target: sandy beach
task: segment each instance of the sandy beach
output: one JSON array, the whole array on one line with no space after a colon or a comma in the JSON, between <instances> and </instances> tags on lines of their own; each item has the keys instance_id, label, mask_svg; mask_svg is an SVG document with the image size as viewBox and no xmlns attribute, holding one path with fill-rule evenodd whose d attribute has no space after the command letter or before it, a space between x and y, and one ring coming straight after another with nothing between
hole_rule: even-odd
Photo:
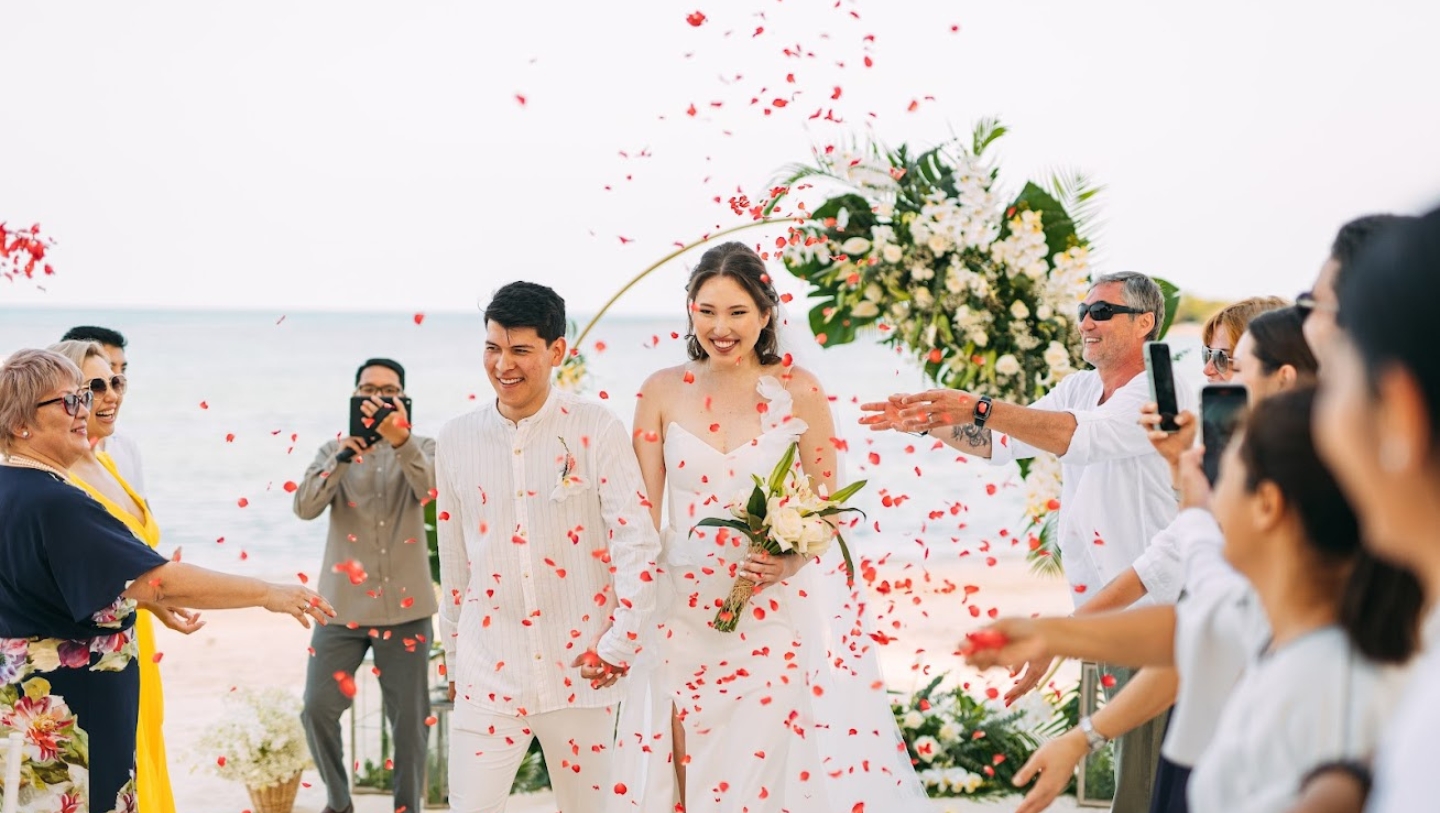
<instances>
[{"instance_id":1,"label":"sandy beach","mask_svg":"<svg viewBox=\"0 0 1440 813\"><path fill-rule=\"evenodd\" d=\"M197 745L206 730L224 717L222 697L234 687L280 686L301 695L310 633L292 620L256 610L207 613L208 626L188 638L161 630L166 704L166 731L177 809L183 813L248 810L251 806L247 792L238 784L216 778L203 768L214 763L215 755L200 752ZM891 688L907 692L948 671L947 680L968 680L977 692L987 685L1003 686L1008 681L1002 671L981 675L966 670L953 654L959 636L989 619L992 610L1001 615L1068 613L1071 605L1064 581L1032 575L1022 561L1002 560L989 567L984 560L967 558L942 564L890 564L878 566L874 587L889 582L889 592L871 591L871 609L881 629L895 639L880 650L885 677ZM324 807L325 793L314 771L305 773L295 813L317 813ZM1019 797L992 803L935 800L935 811L1013 810ZM511 813L547 813L556 809L549 793L512 797ZM388 795L355 795L358 813L379 813L393 809ZM1077 810L1072 797L1063 797L1052 810ZM1074 681L1074 669L1062 669L1056 682ZM980 588L967 596L965 584ZM365 682L361 681L361 701L365 699ZM341 723L348 732L348 718Z\"/></svg>"}]
</instances>

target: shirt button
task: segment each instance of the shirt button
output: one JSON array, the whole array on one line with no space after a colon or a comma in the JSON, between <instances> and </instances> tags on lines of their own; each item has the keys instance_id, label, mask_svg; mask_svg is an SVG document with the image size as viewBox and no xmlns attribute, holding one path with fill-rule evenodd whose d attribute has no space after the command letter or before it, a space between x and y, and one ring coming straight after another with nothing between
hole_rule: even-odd
<instances>
[{"instance_id":1,"label":"shirt button","mask_svg":"<svg viewBox=\"0 0 1440 813\"><path fill-rule=\"evenodd\" d=\"M382 527L385 525L385 521L381 520L378 524Z\"/></svg>"},{"instance_id":2,"label":"shirt button","mask_svg":"<svg viewBox=\"0 0 1440 813\"><path fill-rule=\"evenodd\" d=\"M524 490L517 490L516 494L517 498L523 498L524 494Z\"/></svg>"},{"instance_id":3,"label":"shirt button","mask_svg":"<svg viewBox=\"0 0 1440 813\"><path fill-rule=\"evenodd\" d=\"M522 454L522 449L518 448L517 448L513 450L514 454L518 456L518 455Z\"/></svg>"},{"instance_id":4,"label":"shirt button","mask_svg":"<svg viewBox=\"0 0 1440 813\"><path fill-rule=\"evenodd\" d=\"M380 549L379 553L384 554L388 551L385 549Z\"/></svg>"},{"instance_id":5,"label":"shirt button","mask_svg":"<svg viewBox=\"0 0 1440 813\"><path fill-rule=\"evenodd\" d=\"M535 656L535 660L539 661L543 659L543 655L540 653L536 653Z\"/></svg>"}]
</instances>

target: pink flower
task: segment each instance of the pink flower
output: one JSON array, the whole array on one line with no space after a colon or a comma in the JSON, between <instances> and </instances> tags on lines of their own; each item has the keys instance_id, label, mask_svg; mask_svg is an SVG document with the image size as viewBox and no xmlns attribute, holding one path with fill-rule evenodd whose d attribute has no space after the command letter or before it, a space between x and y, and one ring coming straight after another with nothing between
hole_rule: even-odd
<instances>
[{"instance_id":1,"label":"pink flower","mask_svg":"<svg viewBox=\"0 0 1440 813\"><path fill-rule=\"evenodd\" d=\"M27 744L26 753L37 761L45 762L55 759L64 743L70 739L69 732L75 725L75 718L61 698L51 695L36 699L26 696L20 697L8 714L0 718L0 723L24 734Z\"/></svg>"},{"instance_id":2,"label":"pink flower","mask_svg":"<svg viewBox=\"0 0 1440 813\"><path fill-rule=\"evenodd\" d=\"M80 795L76 793L66 793L60 797L60 804L59 813L84 813L84 803Z\"/></svg>"},{"instance_id":3,"label":"pink flower","mask_svg":"<svg viewBox=\"0 0 1440 813\"><path fill-rule=\"evenodd\" d=\"M58 652L61 666L65 668L82 668L88 665L90 660L90 649L91 645L89 641L73 641L67 640L59 643Z\"/></svg>"}]
</instances>

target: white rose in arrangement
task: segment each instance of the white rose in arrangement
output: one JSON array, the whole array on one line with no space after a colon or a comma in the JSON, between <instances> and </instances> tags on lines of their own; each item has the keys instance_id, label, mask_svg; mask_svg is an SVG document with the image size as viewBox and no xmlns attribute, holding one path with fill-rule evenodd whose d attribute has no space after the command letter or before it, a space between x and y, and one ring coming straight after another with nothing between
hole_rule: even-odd
<instances>
[{"instance_id":1,"label":"white rose in arrangement","mask_svg":"<svg viewBox=\"0 0 1440 813\"><path fill-rule=\"evenodd\" d=\"M882 251L882 257L885 262L893 264L897 264L902 261L904 255L902 249L897 245L890 243L885 245Z\"/></svg>"},{"instance_id":2,"label":"white rose in arrangement","mask_svg":"<svg viewBox=\"0 0 1440 813\"><path fill-rule=\"evenodd\" d=\"M781 500L772 498L768 507L765 522L771 533L784 550L793 550L800 539L803 531L803 519L799 509L788 504L781 506Z\"/></svg>"},{"instance_id":3,"label":"white rose in arrangement","mask_svg":"<svg viewBox=\"0 0 1440 813\"><path fill-rule=\"evenodd\" d=\"M1021 365L1013 354L1006 354L999 357L996 361L995 366L995 370L998 374L1012 376L1021 372Z\"/></svg>"},{"instance_id":4,"label":"white rose in arrangement","mask_svg":"<svg viewBox=\"0 0 1440 813\"><path fill-rule=\"evenodd\" d=\"M884 290L879 284L872 282L866 286L863 295L865 299L871 302L880 302L884 297Z\"/></svg>"},{"instance_id":5,"label":"white rose in arrangement","mask_svg":"<svg viewBox=\"0 0 1440 813\"><path fill-rule=\"evenodd\" d=\"M851 314L857 318L871 318L879 315L879 307L874 301L866 300L858 303L851 308Z\"/></svg>"},{"instance_id":6,"label":"white rose in arrangement","mask_svg":"<svg viewBox=\"0 0 1440 813\"><path fill-rule=\"evenodd\" d=\"M909 272L913 280L924 282L934 278L934 270L929 266L921 264L910 265Z\"/></svg>"},{"instance_id":7,"label":"white rose in arrangement","mask_svg":"<svg viewBox=\"0 0 1440 813\"><path fill-rule=\"evenodd\" d=\"M933 233L926 242L927 247L938 256L949 250L951 246L951 240L943 234L939 233Z\"/></svg>"},{"instance_id":8,"label":"white rose in arrangement","mask_svg":"<svg viewBox=\"0 0 1440 813\"><path fill-rule=\"evenodd\" d=\"M1018 320L1027 319L1030 315L1030 311L1027 305L1022 301L1017 299L1012 304L1010 308L1010 312L1013 317Z\"/></svg>"},{"instance_id":9,"label":"white rose in arrangement","mask_svg":"<svg viewBox=\"0 0 1440 813\"><path fill-rule=\"evenodd\" d=\"M857 236L847 239L842 245L842 251L846 254L852 256L860 256L869 252L871 244L870 241L862 237Z\"/></svg>"},{"instance_id":10,"label":"white rose in arrangement","mask_svg":"<svg viewBox=\"0 0 1440 813\"><path fill-rule=\"evenodd\" d=\"M912 709L906 713L902 721L904 727L913 730L920 728L925 723L925 716L917 710Z\"/></svg>"},{"instance_id":11,"label":"white rose in arrangement","mask_svg":"<svg viewBox=\"0 0 1440 813\"><path fill-rule=\"evenodd\" d=\"M928 288L921 287L915 289L913 293L913 300L916 307L924 310L928 310L934 306L934 299Z\"/></svg>"},{"instance_id":12,"label":"white rose in arrangement","mask_svg":"<svg viewBox=\"0 0 1440 813\"><path fill-rule=\"evenodd\" d=\"M952 721L947 720L941 726L938 732L938 737L940 742L948 744L958 742L964 734L964 729Z\"/></svg>"},{"instance_id":13,"label":"white rose in arrangement","mask_svg":"<svg viewBox=\"0 0 1440 813\"><path fill-rule=\"evenodd\" d=\"M815 516L804 517L802 530L797 549L800 554L810 557L823 555L828 549L834 534L834 528L822 518Z\"/></svg>"},{"instance_id":14,"label":"white rose in arrangement","mask_svg":"<svg viewBox=\"0 0 1440 813\"><path fill-rule=\"evenodd\" d=\"M1051 341L1043 355L1044 360L1051 370L1067 370L1071 367L1069 351L1058 341Z\"/></svg>"},{"instance_id":15,"label":"white rose in arrangement","mask_svg":"<svg viewBox=\"0 0 1440 813\"><path fill-rule=\"evenodd\" d=\"M913 746L917 755L924 761L928 763L933 761L944 751L939 742L933 737L927 735L918 738L914 741Z\"/></svg>"},{"instance_id":16,"label":"white rose in arrangement","mask_svg":"<svg viewBox=\"0 0 1440 813\"><path fill-rule=\"evenodd\" d=\"M879 204L875 208L875 212L878 217L885 219L889 219L893 217L894 212L894 208L893 204L887 202Z\"/></svg>"},{"instance_id":17,"label":"white rose in arrangement","mask_svg":"<svg viewBox=\"0 0 1440 813\"><path fill-rule=\"evenodd\" d=\"M988 334L983 330L977 329L969 332L966 337L968 341L972 342L977 348L985 348L989 343L989 339Z\"/></svg>"},{"instance_id":18,"label":"white rose in arrangement","mask_svg":"<svg viewBox=\"0 0 1440 813\"><path fill-rule=\"evenodd\" d=\"M1044 321L1050 320L1053 314L1052 308L1047 304L1040 304L1036 310L1036 315L1039 320Z\"/></svg>"}]
</instances>

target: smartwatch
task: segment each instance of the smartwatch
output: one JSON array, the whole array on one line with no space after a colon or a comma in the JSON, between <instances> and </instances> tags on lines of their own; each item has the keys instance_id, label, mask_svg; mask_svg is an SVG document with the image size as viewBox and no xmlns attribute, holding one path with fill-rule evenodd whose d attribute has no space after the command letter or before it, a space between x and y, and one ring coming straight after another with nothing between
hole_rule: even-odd
<instances>
[{"instance_id":1,"label":"smartwatch","mask_svg":"<svg viewBox=\"0 0 1440 813\"><path fill-rule=\"evenodd\" d=\"M973 423L976 428L984 428L986 422L991 414L993 406L992 398L987 395L980 397L976 402L973 413Z\"/></svg>"}]
</instances>

